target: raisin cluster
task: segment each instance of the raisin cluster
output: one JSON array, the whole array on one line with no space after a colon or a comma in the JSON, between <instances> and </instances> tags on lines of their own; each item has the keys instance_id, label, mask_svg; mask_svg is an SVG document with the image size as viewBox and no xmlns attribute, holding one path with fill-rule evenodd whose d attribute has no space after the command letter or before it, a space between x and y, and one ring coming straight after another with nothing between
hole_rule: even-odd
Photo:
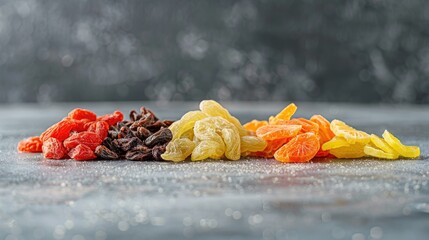
<instances>
[{"instance_id":1,"label":"raisin cluster","mask_svg":"<svg viewBox=\"0 0 429 240\"><path fill-rule=\"evenodd\" d=\"M95 153L101 159L124 159L139 161L162 160L161 155L166 151L166 145L172 140L172 132L167 128L174 122L167 120L159 120L153 112L142 106L139 113L133 109L130 113L130 121L122 121L110 127L107 138L104 139L101 145L96 148Z\"/></svg>"}]
</instances>

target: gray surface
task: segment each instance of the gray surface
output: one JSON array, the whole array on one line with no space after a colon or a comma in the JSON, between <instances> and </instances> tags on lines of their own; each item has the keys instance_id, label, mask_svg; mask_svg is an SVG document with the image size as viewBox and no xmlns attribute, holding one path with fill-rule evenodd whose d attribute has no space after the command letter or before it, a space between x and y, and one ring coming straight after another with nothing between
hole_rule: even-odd
<instances>
[{"instance_id":1,"label":"gray surface","mask_svg":"<svg viewBox=\"0 0 429 240\"><path fill-rule=\"evenodd\" d=\"M314 113L322 113L332 120L333 116L348 121L365 130L380 134L386 127L407 143L420 145L423 159L415 160L383 161L369 160L322 160L305 164L281 164L273 160L261 160L219 161L175 164L160 162L103 161L80 162L69 160L54 161L44 159L38 154L18 154L15 150L17 141L25 136L37 134L53 122L61 118L76 104L60 105L12 105L0 106L0 239L174 239L392 239L426 239L429 232L429 196L428 127L429 109L425 106L371 106L349 105L299 104L299 116L309 116ZM276 113L284 104L266 104L236 103L228 105L243 121ZM178 103L172 106L148 104L163 118L176 118L186 111L198 107L195 103ZM101 114L118 108L126 113L142 103L78 104L96 110Z\"/></svg>"}]
</instances>

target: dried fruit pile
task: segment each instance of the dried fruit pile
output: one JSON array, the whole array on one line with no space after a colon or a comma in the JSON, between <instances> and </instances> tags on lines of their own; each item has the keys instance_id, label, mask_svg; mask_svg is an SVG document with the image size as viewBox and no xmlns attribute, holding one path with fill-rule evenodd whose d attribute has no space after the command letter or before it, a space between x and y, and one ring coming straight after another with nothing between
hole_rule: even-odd
<instances>
[{"instance_id":1,"label":"dried fruit pile","mask_svg":"<svg viewBox=\"0 0 429 240\"><path fill-rule=\"evenodd\" d=\"M269 158L273 157L280 162L307 162L317 157L360 158L366 156L384 159L415 158L420 156L420 149L416 146L405 146L394 136L386 130L382 138L353 128L342 121L336 120L330 122L321 115L314 115L310 119L300 118L292 118L298 107L293 103L284 108L278 115L272 116L267 120L254 120L243 125L222 106L213 100L205 100L200 103L200 110L187 112L179 121L159 120L152 111L144 107L140 108L140 113L130 111L130 121L124 121L122 113L118 111L103 116L97 117L95 113L85 109L77 108L70 112L67 117L50 127L38 137L31 137L18 143L18 150L22 152L43 152L44 158L55 159L71 158L77 160L105 159L152 160L164 160L178 162L189 158L193 161L209 159L224 159L237 160L244 156Z\"/></svg>"},{"instance_id":2,"label":"dried fruit pile","mask_svg":"<svg viewBox=\"0 0 429 240\"><path fill-rule=\"evenodd\" d=\"M71 158L77 160L90 160L98 158L103 159L156 160L160 160L160 156L165 150L165 146L171 139L172 135L168 127L173 121L161 121L148 109L142 107L140 114L133 110L130 114L130 121L123 121L123 115L120 111L98 117L94 112L85 109L77 108L71 111L68 116L50 127L39 136L32 137L25 139L18 143L18 151L23 152L42 152L45 158L52 159L58 159Z\"/></svg>"},{"instance_id":3,"label":"dried fruit pile","mask_svg":"<svg viewBox=\"0 0 429 240\"><path fill-rule=\"evenodd\" d=\"M143 106L138 114L134 109L130 114L130 121L122 121L111 127L106 138L104 140L101 145L96 148L95 152L98 157L102 159L123 159L143 161L146 160L162 160L160 156L165 151L166 145L172 138L172 134L168 127L174 122L167 120L159 120L152 111L144 107Z\"/></svg>"},{"instance_id":4,"label":"dried fruit pile","mask_svg":"<svg viewBox=\"0 0 429 240\"><path fill-rule=\"evenodd\" d=\"M267 141L267 147L261 152L252 153L253 156L265 157L269 158L273 157L277 160L283 162L307 162L316 157L358 158L367 156L384 159L396 159L400 156L408 158L415 158L420 156L420 149L416 146L405 146L399 140L386 130L383 135L384 140L373 134L369 135L363 131L357 130L338 120L334 120L330 123L322 115L314 115L309 120L302 118L297 118L291 119L297 109L296 104L290 104L274 117L270 117L268 121L264 121L254 120L244 125L247 130L254 132L260 137Z\"/></svg>"},{"instance_id":5,"label":"dried fruit pile","mask_svg":"<svg viewBox=\"0 0 429 240\"><path fill-rule=\"evenodd\" d=\"M227 110L218 103L212 100L205 100L200 103L200 111L191 111L185 114L182 118L171 125L170 129L173 135L172 141L167 145L165 153L161 155L162 159L176 162L185 160L190 156L192 161L211 159L217 159L226 158L232 160L238 160L242 156L246 156L253 152L262 151L266 146L266 142L262 139L253 135L242 126L238 119L232 116Z\"/></svg>"}]
</instances>

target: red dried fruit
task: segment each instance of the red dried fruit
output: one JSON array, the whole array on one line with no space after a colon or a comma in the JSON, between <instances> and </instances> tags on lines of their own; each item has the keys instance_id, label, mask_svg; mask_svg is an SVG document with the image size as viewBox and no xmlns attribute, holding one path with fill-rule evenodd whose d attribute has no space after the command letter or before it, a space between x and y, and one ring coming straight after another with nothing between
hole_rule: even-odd
<instances>
[{"instance_id":1,"label":"red dried fruit","mask_svg":"<svg viewBox=\"0 0 429 240\"><path fill-rule=\"evenodd\" d=\"M67 151L63 145L58 139L50 137L45 142L44 140L42 148L44 157L50 159L60 159L64 158L67 154Z\"/></svg>"},{"instance_id":2,"label":"red dried fruit","mask_svg":"<svg viewBox=\"0 0 429 240\"><path fill-rule=\"evenodd\" d=\"M90 132L96 133L99 137L99 138L103 140L107 137L109 128L109 124L107 122L103 121L96 121L88 124L88 126L87 131Z\"/></svg>"},{"instance_id":3,"label":"red dried fruit","mask_svg":"<svg viewBox=\"0 0 429 240\"><path fill-rule=\"evenodd\" d=\"M95 121L97 118L96 114L93 112L89 110L80 108L74 108L68 115L68 117L75 120L88 119L91 121Z\"/></svg>"},{"instance_id":4,"label":"red dried fruit","mask_svg":"<svg viewBox=\"0 0 429 240\"><path fill-rule=\"evenodd\" d=\"M87 119L83 119L79 120L69 119L72 121L76 124L76 126L73 130L73 131L80 132L87 131L87 130L89 126L92 122L92 120Z\"/></svg>"},{"instance_id":5,"label":"red dried fruit","mask_svg":"<svg viewBox=\"0 0 429 240\"><path fill-rule=\"evenodd\" d=\"M69 137L71 131L75 129L76 129L77 125L74 121L71 120L66 118L57 123L53 125L43 132L40 136L40 140L43 142L52 137L58 139L59 141L63 141Z\"/></svg>"},{"instance_id":6,"label":"red dried fruit","mask_svg":"<svg viewBox=\"0 0 429 240\"><path fill-rule=\"evenodd\" d=\"M118 111L116 111L112 114L108 114L98 117L97 120L101 121L105 121L110 125L108 126L112 126L119 122L123 120L124 116L122 112Z\"/></svg>"},{"instance_id":7,"label":"red dried fruit","mask_svg":"<svg viewBox=\"0 0 429 240\"><path fill-rule=\"evenodd\" d=\"M71 149L74 148L78 145L84 145L88 147L92 150L95 150L97 146L101 145L102 141L102 140L96 133L90 132L81 132L72 135L64 141L64 145L67 149Z\"/></svg>"},{"instance_id":8,"label":"red dried fruit","mask_svg":"<svg viewBox=\"0 0 429 240\"><path fill-rule=\"evenodd\" d=\"M23 140L18 143L18 148L17 146L18 151L25 152L32 152L36 153L38 152L42 152L42 146L43 144L40 139L39 136L33 136L35 137L30 137Z\"/></svg>"},{"instance_id":9,"label":"red dried fruit","mask_svg":"<svg viewBox=\"0 0 429 240\"><path fill-rule=\"evenodd\" d=\"M79 144L74 148L70 150L68 154L72 159L77 160L90 160L95 159L97 158L93 151L89 147L85 145Z\"/></svg>"}]
</instances>

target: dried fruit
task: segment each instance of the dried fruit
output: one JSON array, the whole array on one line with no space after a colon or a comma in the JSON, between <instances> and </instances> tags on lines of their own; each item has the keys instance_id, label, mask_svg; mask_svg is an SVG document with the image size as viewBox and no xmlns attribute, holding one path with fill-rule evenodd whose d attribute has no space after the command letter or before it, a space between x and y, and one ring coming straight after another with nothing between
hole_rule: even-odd
<instances>
[{"instance_id":1,"label":"dried fruit","mask_svg":"<svg viewBox=\"0 0 429 240\"><path fill-rule=\"evenodd\" d=\"M267 142L262 139L262 138L254 136L242 136L241 139L241 153L245 153L247 154L251 152L255 152L262 151L266 148L267 144Z\"/></svg>"},{"instance_id":2,"label":"dried fruit","mask_svg":"<svg viewBox=\"0 0 429 240\"><path fill-rule=\"evenodd\" d=\"M274 156L276 160L283 162L307 162L314 158L320 147L319 142L317 135L312 132L307 133L299 134L275 152Z\"/></svg>"},{"instance_id":3,"label":"dried fruit","mask_svg":"<svg viewBox=\"0 0 429 240\"><path fill-rule=\"evenodd\" d=\"M80 144L78 145L69 151L68 155L73 159L76 160L92 160L97 158L97 157L94 153L89 147L85 145Z\"/></svg>"},{"instance_id":4,"label":"dried fruit","mask_svg":"<svg viewBox=\"0 0 429 240\"><path fill-rule=\"evenodd\" d=\"M165 160L174 161L176 162L185 160L186 158L190 156L192 152L195 147L195 143L191 140L187 138L178 138L180 139L172 140L166 147L166 151L160 156Z\"/></svg>"},{"instance_id":5,"label":"dried fruit","mask_svg":"<svg viewBox=\"0 0 429 240\"><path fill-rule=\"evenodd\" d=\"M55 138L59 140L59 141L63 141L69 137L70 136L70 132L78 126L75 122L68 119L64 119L59 122L53 125L40 135L40 138L42 142L43 142L50 138Z\"/></svg>"},{"instance_id":6,"label":"dried fruit","mask_svg":"<svg viewBox=\"0 0 429 240\"><path fill-rule=\"evenodd\" d=\"M287 106L279 113L274 117L272 115L269 119L269 124L275 124L273 125L280 124L281 124L281 122L290 120L297 110L297 106L293 103L292 103Z\"/></svg>"},{"instance_id":7,"label":"dried fruit","mask_svg":"<svg viewBox=\"0 0 429 240\"><path fill-rule=\"evenodd\" d=\"M383 134L384 139L390 146L392 148L402 156L404 157L411 158L415 158L420 156L420 148L416 146L409 146L403 145L399 139L398 139L392 134L386 130L385 130Z\"/></svg>"},{"instance_id":8,"label":"dried fruit","mask_svg":"<svg viewBox=\"0 0 429 240\"><path fill-rule=\"evenodd\" d=\"M325 157L329 156L329 151L324 151L322 148L323 144L324 144L332 139L335 135L330 128L330 122L322 116L320 115L313 115L309 120L317 124L318 124L319 128L318 134L320 146L319 152L317 153L315 157Z\"/></svg>"},{"instance_id":9,"label":"dried fruit","mask_svg":"<svg viewBox=\"0 0 429 240\"><path fill-rule=\"evenodd\" d=\"M153 147L152 150L152 155L154 160L159 161L163 160L161 156L166 150L166 144L162 145L158 145Z\"/></svg>"},{"instance_id":10,"label":"dried fruit","mask_svg":"<svg viewBox=\"0 0 429 240\"><path fill-rule=\"evenodd\" d=\"M88 128L92 122L91 120L87 119L76 120L68 118L65 118L75 123L75 127L71 130L73 131L80 132L87 131Z\"/></svg>"},{"instance_id":11,"label":"dried fruit","mask_svg":"<svg viewBox=\"0 0 429 240\"><path fill-rule=\"evenodd\" d=\"M252 120L252 121L247 123L243 125L244 128L249 131L256 132L260 127L268 125L268 121L262 121L256 120Z\"/></svg>"},{"instance_id":12,"label":"dried fruit","mask_svg":"<svg viewBox=\"0 0 429 240\"><path fill-rule=\"evenodd\" d=\"M319 126L318 124L306 119L302 118L295 118L287 121L279 122L279 124L290 125L298 125L302 126L300 133L314 132L312 133L317 134L318 134L319 130Z\"/></svg>"},{"instance_id":13,"label":"dried fruit","mask_svg":"<svg viewBox=\"0 0 429 240\"><path fill-rule=\"evenodd\" d=\"M161 145L167 143L172 140L172 135L171 131L167 128L164 128L160 130L147 138L146 137L145 144L146 146L151 147L155 146L156 145Z\"/></svg>"},{"instance_id":14,"label":"dried fruit","mask_svg":"<svg viewBox=\"0 0 429 240\"><path fill-rule=\"evenodd\" d=\"M255 134L265 140L274 140L279 139L290 138L295 136L301 131L302 127L301 125L269 125L265 126L259 127Z\"/></svg>"},{"instance_id":15,"label":"dried fruit","mask_svg":"<svg viewBox=\"0 0 429 240\"><path fill-rule=\"evenodd\" d=\"M101 159L110 160L114 160L119 158L118 154L113 151L109 149L105 146L101 145L98 145L94 152L97 157Z\"/></svg>"},{"instance_id":16,"label":"dried fruit","mask_svg":"<svg viewBox=\"0 0 429 240\"><path fill-rule=\"evenodd\" d=\"M100 121L104 121L106 122L111 126L112 126L119 122L123 120L124 117L122 112L118 111L116 111L112 114L107 114L99 117L96 119Z\"/></svg>"},{"instance_id":17,"label":"dried fruit","mask_svg":"<svg viewBox=\"0 0 429 240\"><path fill-rule=\"evenodd\" d=\"M194 131L195 137L201 142L208 141L214 141L219 144L213 145L213 148L217 148L225 143L225 157L231 160L238 160L240 157L240 137L238 129L231 123L225 119L221 117L209 117L196 122L194 127ZM205 153L198 153L198 155L202 155ZM218 149L215 149L217 153ZM193 153L195 153L195 149Z\"/></svg>"},{"instance_id":18,"label":"dried fruit","mask_svg":"<svg viewBox=\"0 0 429 240\"><path fill-rule=\"evenodd\" d=\"M191 155L191 160L193 161L204 160L209 158L214 159L219 159L224 155L226 148L224 143L210 140L206 140L198 143L194 149Z\"/></svg>"},{"instance_id":19,"label":"dried fruit","mask_svg":"<svg viewBox=\"0 0 429 240\"><path fill-rule=\"evenodd\" d=\"M376 148L369 145L366 145L364 148L364 152L366 155L378 158L385 159L397 159L398 157L398 155L396 154L384 152L385 151Z\"/></svg>"},{"instance_id":20,"label":"dried fruit","mask_svg":"<svg viewBox=\"0 0 429 240\"><path fill-rule=\"evenodd\" d=\"M329 150L329 152L333 155L338 158L349 158L353 159L360 158L366 156L366 155L364 151L365 144L361 143L354 143L356 144L351 144L348 146L347 146L336 148Z\"/></svg>"},{"instance_id":21,"label":"dried fruit","mask_svg":"<svg viewBox=\"0 0 429 240\"><path fill-rule=\"evenodd\" d=\"M216 117L221 117L231 123L236 127L239 132L240 136L243 136L248 135L248 131L242 126L239 120L231 115L228 110L215 101L211 100L204 100L200 102L200 106L199 106L201 111L209 116Z\"/></svg>"},{"instance_id":22,"label":"dried fruit","mask_svg":"<svg viewBox=\"0 0 429 240\"><path fill-rule=\"evenodd\" d=\"M334 137L329 141L323 144L321 149L325 151L337 148L350 146L350 145L344 138L340 137Z\"/></svg>"},{"instance_id":23,"label":"dried fruit","mask_svg":"<svg viewBox=\"0 0 429 240\"><path fill-rule=\"evenodd\" d=\"M107 137L109 128L109 124L107 122L103 121L94 121L89 124L87 130L88 132L92 132L96 134L97 134L98 137L103 140Z\"/></svg>"},{"instance_id":24,"label":"dried fruit","mask_svg":"<svg viewBox=\"0 0 429 240\"><path fill-rule=\"evenodd\" d=\"M182 135L190 130L192 130L194 126L196 121L201 120L208 117L208 115L200 111L192 111L188 112L184 115L182 117L179 121L174 122L169 128L171 131L173 135L173 140L180 138Z\"/></svg>"},{"instance_id":25,"label":"dried fruit","mask_svg":"<svg viewBox=\"0 0 429 240\"><path fill-rule=\"evenodd\" d=\"M65 147L63 146L62 142L55 138L51 138L53 137L46 139L43 143L42 149L44 157L50 159L62 159L67 156L67 151Z\"/></svg>"},{"instance_id":26,"label":"dried fruit","mask_svg":"<svg viewBox=\"0 0 429 240\"><path fill-rule=\"evenodd\" d=\"M71 119L78 120L87 119L91 121L95 121L97 118L96 114L93 112L89 110L80 108L74 108L68 115L68 117Z\"/></svg>"},{"instance_id":27,"label":"dried fruit","mask_svg":"<svg viewBox=\"0 0 429 240\"><path fill-rule=\"evenodd\" d=\"M355 129L341 121L337 120L333 120L331 123L331 129L335 136L343 137L348 143L352 144L357 143L361 143L365 144L369 142L370 138L368 134L362 131L358 130Z\"/></svg>"},{"instance_id":28,"label":"dried fruit","mask_svg":"<svg viewBox=\"0 0 429 240\"><path fill-rule=\"evenodd\" d=\"M144 161L153 160L152 150L148 148L144 151L138 150L132 150L127 152L125 156L127 160L140 161Z\"/></svg>"},{"instance_id":29,"label":"dried fruit","mask_svg":"<svg viewBox=\"0 0 429 240\"><path fill-rule=\"evenodd\" d=\"M280 148L290 140L289 138L280 138L282 139L272 140L266 140L267 144L266 148L262 151L260 151L253 153L250 154L251 156L268 158L272 158L277 150Z\"/></svg>"},{"instance_id":30,"label":"dried fruit","mask_svg":"<svg viewBox=\"0 0 429 240\"><path fill-rule=\"evenodd\" d=\"M370 136L371 142L374 146L378 148L387 153L390 153L399 157L398 151L397 153L392 147L389 146L389 145L385 140L381 138L374 134L371 134Z\"/></svg>"},{"instance_id":31,"label":"dried fruit","mask_svg":"<svg viewBox=\"0 0 429 240\"><path fill-rule=\"evenodd\" d=\"M39 136L33 136L35 137L30 137L23 140L18 143L18 148L17 146L18 151L23 152L30 152L35 153L42 152L42 147L43 143L41 141Z\"/></svg>"},{"instance_id":32,"label":"dried fruit","mask_svg":"<svg viewBox=\"0 0 429 240\"><path fill-rule=\"evenodd\" d=\"M107 138L105 138L102 144L108 149L117 154L120 158L124 158L130 160L144 161L151 160L161 160L161 156L166 150L166 145L172 138L172 134L168 127L174 122L167 120L159 120L152 111L142 106L139 113L133 109L130 113L130 121L121 121L111 126L108 132Z\"/></svg>"},{"instance_id":33,"label":"dried fruit","mask_svg":"<svg viewBox=\"0 0 429 240\"><path fill-rule=\"evenodd\" d=\"M102 140L96 133L90 132L79 132L81 133L76 133L72 135L64 141L64 145L67 149L71 149L76 147L76 146L81 144L82 145L88 146L91 150L95 150L97 146L101 145L102 141Z\"/></svg>"}]
</instances>

